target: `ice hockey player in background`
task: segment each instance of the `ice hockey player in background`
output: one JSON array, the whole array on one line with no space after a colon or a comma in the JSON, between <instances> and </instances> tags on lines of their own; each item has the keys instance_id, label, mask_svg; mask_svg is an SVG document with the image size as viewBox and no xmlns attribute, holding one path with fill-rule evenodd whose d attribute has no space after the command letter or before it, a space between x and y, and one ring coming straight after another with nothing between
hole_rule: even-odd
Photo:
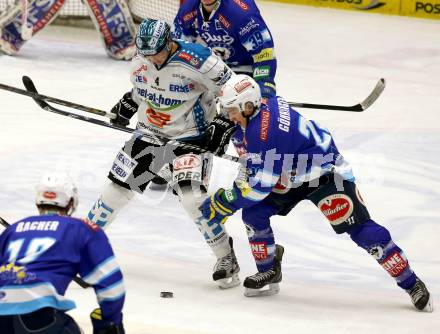
<instances>
[{"instance_id":1,"label":"ice hockey player in background","mask_svg":"<svg viewBox=\"0 0 440 334\"><path fill-rule=\"evenodd\" d=\"M282 279L281 264L283 250L282 246L276 245L270 223L270 217L274 215L287 215L301 200L310 200L322 211L337 234L348 233L353 241L373 256L377 261L396 281L397 285L408 292L415 307L419 310L432 311L433 305L428 291L425 285L412 270L404 253L393 241L388 230L371 219L367 209L358 190L350 167L339 152L328 130L320 127L316 122L307 120L289 106L283 98L277 96L268 100L266 104L260 104L261 96L259 87L253 79L244 75L238 75L226 83L219 98L219 104L231 121L235 122L237 129L232 139L241 154L247 154L248 162L246 167L235 181L232 188L227 190L220 189L202 204L201 209L205 218L212 223L222 223L237 210L242 209L242 217L247 229L249 240L259 273L248 277L244 281L245 295L250 296L278 293L278 284Z\"/></svg>"},{"instance_id":2,"label":"ice hockey player in background","mask_svg":"<svg viewBox=\"0 0 440 334\"><path fill-rule=\"evenodd\" d=\"M56 172L45 174L37 186L36 203L40 215L27 217L8 227L0 236L0 333L11 334L78 334L82 333L75 321L65 312L75 308L75 303L64 297L66 289L73 279L78 274L94 288L100 308L93 310L91 317L94 334L123 334L122 312L125 296L122 275L106 235L96 224L70 217L77 207L78 199L77 190L71 178L65 173Z\"/></svg>"},{"instance_id":3,"label":"ice hockey player in background","mask_svg":"<svg viewBox=\"0 0 440 334\"><path fill-rule=\"evenodd\" d=\"M174 33L175 37L201 43L209 47L224 60L227 65L237 74L248 74L256 80L260 87L263 97L267 98L276 95L276 90L274 78L276 73L277 64L274 51L274 44L272 36L257 7L254 0L186 0L181 6L174 21L175 29Z\"/></svg>"},{"instance_id":4,"label":"ice hockey player in background","mask_svg":"<svg viewBox=\"0 0 440 334\"><path fill-rule=\"evenodd\" d=\"M51 22L57 17L64 5L65 0L51 0L45 1L29 0L14 1L11 6L6 8L0 16L0 52L10 55L15 55L25 43L29 39ZM88 0L83 2L93 22L100 34L106 51L109 56L116 59L129 60L135 55L136 51L134 44L134 40L136 28L129 10L127 4L126 0L114 0L102 1Z\"/></svg>"},{"instance_id":5,"label":"ice hockey player in background","mask_svg":"<svg viewBox=\"0 0 440 334\"><path fill-rule=\"evenodd\" d=\"M216 107L214 97L220 90L222 86L233 74L227 65L208 48L197 44L171 38L170 27L165 21L148 19L141 23L136 40L138 55L132 60L131 79L134 88L125 94L112 111L118 117L111 122L120 126L129 125L129 120L136 112L138 117L137 129L148 136L148 138L135 134L117 154L108 176L111 181L89 213L88 218L102 227L106 227L132 198L135 192L142 193L152 179L164 165L172 164L172 176L170 181L184 208L197 225L218 260L214 268L213 279L225 288L239 285L238 276L239 267L232 246L232 242L223 225L200 223L197 219L201 216L198 207L206 197L212 158L211 154L199 155L190 147L182 145L173 150L154 135L166 138L177 139L182 142L204 147L215 153L221 153L223 147L229 140L228 132L235 127L233 123L216 116Z\"/></svg>"}]
</instances>

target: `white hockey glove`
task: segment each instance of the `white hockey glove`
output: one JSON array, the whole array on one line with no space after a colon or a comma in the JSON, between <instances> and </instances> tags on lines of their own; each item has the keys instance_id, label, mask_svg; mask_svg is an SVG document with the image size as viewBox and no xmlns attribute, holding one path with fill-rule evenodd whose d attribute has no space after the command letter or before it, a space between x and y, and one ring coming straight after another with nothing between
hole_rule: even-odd
<instances>
[{"instance_id":1,"label":"white hockey glove","mask_svg":"<svg viewBox=\"0 0 440 334\"><path fill-rule=\"evenodd\" d=\"M138 105L132 98L131 92L127 92L111 110L110 112L116 114L116 118L110 120L111 124L119 126L124 127L128 126L131 118L137 111Z\"/></svg>"},{"instance_id":2,"label":"white hockey glove","mask_svg":"<svg viewBox=\"0 0 440 334\"><path fill-rule=\"evenodd\" d=\"M220 156L224 154L227 148L230 139L232 135L235 131L235 124L228 119L222 116L218 116L209 124L205 134L206 138L206 149L216 155Z\"/></svg>"}]
</instances>

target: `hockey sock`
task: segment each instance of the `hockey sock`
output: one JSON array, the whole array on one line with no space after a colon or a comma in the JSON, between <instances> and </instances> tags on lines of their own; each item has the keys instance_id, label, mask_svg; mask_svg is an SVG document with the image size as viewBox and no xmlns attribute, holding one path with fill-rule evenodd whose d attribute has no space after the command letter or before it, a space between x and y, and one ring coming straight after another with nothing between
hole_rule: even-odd
<instances>
[{"instance_id":1,"label":"hockey sock","mask_svg":"<svg viewBox=\"0 0 440 334\"><path fill-rule=\"evenodd\" d=\"M394 243L388 230L370 219L364 223L351 229L348 232L352 240L360 247L366 250L369 254L373 256L376 260L396 281L398 286L404 289L410 289L415 283L416 277L409 264L406 256L402 250Z\"/></svg>"},{"instance_id":2,"label":"hockey sock","mask_svg":"<svg viewBox=\"0 0 440 334\"><path fill-rule=\"evenodd\" d=\"M275 252L275 242L273 232L270 225L270 217L276 213L276 209L270 206L262 205L243 210L242 217L245 223L250 247L259 272L264 272L269 270L273 267Z\"/></svg>"},{"instance_id":3,"label":"hockey sock","mask_svg":"<svg viewBox=\"0 0 440 334\"><path fill-rule=\"evenodd\" d=\"M98 225L103 228L107 228L109 224L113 221L118 211L127 204L133 198L134 194L131 190L126 189L112 182L107 186L101 196L94 205L88 214L87 218Z\"/></svg>"}]
</instances>

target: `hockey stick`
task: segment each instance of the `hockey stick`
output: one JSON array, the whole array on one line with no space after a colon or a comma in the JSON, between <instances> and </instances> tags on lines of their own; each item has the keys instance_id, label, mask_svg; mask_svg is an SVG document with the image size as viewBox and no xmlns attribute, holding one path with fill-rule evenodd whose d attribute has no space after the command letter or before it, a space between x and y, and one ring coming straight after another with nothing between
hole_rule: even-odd
<instances>
[{"instance_id":1,"label":"hockey stick","mask_svg":"<svg viewBox=\"0 0 440 334\"><path fill-rule=\"evenodd\" d=\"M91 287L91 285L87 283L82 279L79 277L74 277L73 280L76 283L81 287L85 289ZM0 224L4 226L6 228L10 227L11 225L6 221L2 218L0 216Z\"/></svg>"},{"instance_id":2,"label":"hockey stick","mask_svg":"<svg viewBox=\"0 0 440 334\"><path fill-rule=\"evenodd\" d=\"M152 135L130 128L117 126L104 121L73 113L51 106L45 101L38 98L40 96L32 80L24 75L22 79L28 93L31 93L34 100L41 108L47 111L68 117L106 127L129 133L133 133L136 132L144 140L149 143L157 145L169 145L184 148L195 151L195 153L207 153L207 150L192 144L156 135ZM235 162L241 162L246 160L227 154L218 157Z\"/></svg>"},{"instance_id":3,"label":"hockey stick","mask_svg":"<svg viewBox=\"0 0 440 334\"><path fill-rule=\"evenodd\" d=\"M288 102L289 106L293 107L304 108L318 109L337 110L355 112L361 112L365 110L371 106L378 98L381 94L385 88L386 82L384 78L381 78L378 82L375 87L366 99L365 98L362 102L352 106L344 106L332 105L316 104L304 103Z\"/></svg>"},{"instance_id":4,"label":"hockey stick","mask_svg":"<svg viewBox=\"0 0 440 334\"><path fill-rule=\"evenodd\" d=\"M31 97L35 100L47 101L51 102L71 108L95 114L100 116L104 116L108 118L112 119L116 117L115 115L102 110L97 109L67 101L52 97L39 94L36 92L24 90L19 88L0 83L0 89L10 91L19 94ZM23 82L26 80L33 84L31 78L24 76L23 78Z\"/></svg>"}]
</instances>

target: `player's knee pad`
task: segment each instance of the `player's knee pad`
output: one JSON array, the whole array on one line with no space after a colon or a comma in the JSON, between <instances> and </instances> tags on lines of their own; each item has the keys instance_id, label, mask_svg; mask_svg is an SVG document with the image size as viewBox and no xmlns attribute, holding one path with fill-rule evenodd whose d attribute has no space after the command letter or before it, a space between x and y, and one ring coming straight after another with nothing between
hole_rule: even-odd
<instances>
[{"instance_id":1,"label":"player's knee pad","mask_svg":"<svg viewBox=\"0 0 440 334\"><path fill-rule=\"evenodd\" d=\"M376 245L381 245L386 246L391 240L391 236L388 230L384 227L370 219L360 225L356 226L347 231L353 241L360 247L368 251Z\"/></svg>"},{"instance_id":2,"label":"player's knee pad","mask_svg":"<svg viewBox=\"0 0 440 334\"><path fill-rule=\"evenodd\" d=\"M31 0L27 6L27 14L24 15L24 8L21 1L17 1L15 5L7 10L0 18L0 30L1 34L0 39L0 50L7 54L12 55L16 54L30 36L25 36L25 31L30 30L33 35L50 23L56 18L65 2L65 0L53 0L41 1ZM23 16L27 17L27 22L22 21Z\"/></svg>"},{"instance_id":3,"label":"player's knee pad","mask_svg":"<svg viewBox=\"0 0 440 334\"><path fill-rule=\"evenodd\" d=\"M130 60L136 53L136 48L134 43L136 32L136 28L130 13L126 2L122 0L110 0L106 1L88 0L84 2L84 3L96 27L100 33L104 43L107 52L110 57L121 60Z\"/></svg>"},{"instance_id":4,"label":"player's knee pad","mask_svg":"<svg viewBox=\"0 0 440 334\"><path fill-rule=\"evenodd\" d=\"M112 182L107 186L101 196L94 205L88 214L88 219L103 228L107 228L109 224L113 221L118 211L123 207L133 198L134 194L131 190L126 189Z\"/></svg>"},{"instance_id":5,"label":"player's knee pad","mask_svg":"<svg viewBox=\"0 0 440 334\"><path fill-rule=\"evenodd\" d=\"M204 219L199 208L203 202L208 196L205 191L197 192L199 193L193 191L192 187L188 186L184 186L179 188L179 199L185 210L196 224L199 230L204 237L207 243L211 248L216 257L219 258L229 254L231 248L228 241L229 237L223 224L220 224Z\"/></svg>"}]
</instances>

